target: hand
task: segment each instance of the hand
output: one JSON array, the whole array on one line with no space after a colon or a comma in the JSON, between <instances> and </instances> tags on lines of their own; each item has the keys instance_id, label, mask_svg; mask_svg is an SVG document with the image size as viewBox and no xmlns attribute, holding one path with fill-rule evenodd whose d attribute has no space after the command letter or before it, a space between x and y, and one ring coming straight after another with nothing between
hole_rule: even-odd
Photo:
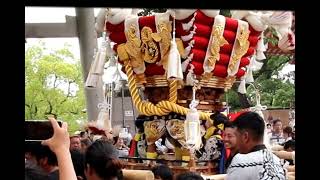
<instances>
[{"instance_id":1,"label":"hand","mask_svg":"<svg viewBox=\"0 0 320 180\"><path fill-rule=\"evenodd\" d=\"M67 128L67 123L65 122L62 123L62 127L60 127L57 121L57 120L52 117L49 117L49 121L50 121L54 130L54 132L53 136L49 139L42 141L42 145L46 145L56 154L62 151L66 151L69 152L70 143L69 134Z\"/></svg>"}]
</instances>

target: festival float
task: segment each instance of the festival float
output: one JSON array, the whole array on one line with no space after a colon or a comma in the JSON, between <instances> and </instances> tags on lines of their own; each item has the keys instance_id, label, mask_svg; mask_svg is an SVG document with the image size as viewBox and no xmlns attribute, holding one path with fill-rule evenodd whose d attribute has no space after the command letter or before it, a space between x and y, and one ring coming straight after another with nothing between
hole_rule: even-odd
<instances>
[{"instance_id":1,"label":"festival float","mask_svg":"<svg viewBox=\"0 0 320 180\"><path fill-rule=\"evenodd\" d=\"M99 12L96 29L105 32L105 40L102 50L98 51L88 76L86 87L93 87L103 72L106 57L115 60L123 66L122 71L128 76L128 87L134 104L139 113L136 124L140 123L138 133L134 136L133 141L126 163L126 169L150 169L153 163L160 162L167 163L175 172L194 171L210 174L220 173L223 162L224 151L221 136L224 121L220 113L226 110L221 98L236 82L240 83L238 90L241 93L246 93L246 84L254 82L252 72L260 69L266 57L264 53L268 47L264 43L264 32L268 27L272 27L276 30L279 40L278 47L284 51L295 50L294 34L291 30L292 12L280 11L231 11L233 17L226 17L219 14L220 10L196 9L170 9L163 13L158 13L147 16L138 16L134 9L108 8ZM112 132L112 128L106 113L107 106L100 105L101 111L98 120L106 133ZM260 112L266 108L261 106L259 98L257 96L257 105L249 110ZM229 114L230 120L238 114ZM106 123L102 123L103 119L107 119Z\"/></svg>"}]
</instances>

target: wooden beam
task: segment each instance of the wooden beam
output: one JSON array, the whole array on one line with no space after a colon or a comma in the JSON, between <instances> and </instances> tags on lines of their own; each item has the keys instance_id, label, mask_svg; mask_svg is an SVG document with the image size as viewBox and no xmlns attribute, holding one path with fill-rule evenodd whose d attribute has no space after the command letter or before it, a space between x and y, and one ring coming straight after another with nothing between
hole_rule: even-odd
<instances>
[{"instance_id":1,"label":"wooden beam","mask_svg":"<svg viewBox=\"0 0 320 180\"><path fill-rule=\"evenodd\" d=\"M61 38L66 37L64 38L73 37L78 37L77 28L76 17L74 16L66 16L66 23L25 23L25 37L28 38Z\"/></svg>"}]
</instances>

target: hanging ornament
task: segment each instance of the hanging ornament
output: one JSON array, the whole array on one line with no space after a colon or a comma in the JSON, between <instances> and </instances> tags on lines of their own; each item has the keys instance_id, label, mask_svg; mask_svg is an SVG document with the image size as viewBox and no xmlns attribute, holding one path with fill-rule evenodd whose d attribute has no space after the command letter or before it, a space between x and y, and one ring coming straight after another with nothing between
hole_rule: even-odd
<instances>
[{"instance_id":1,"label":"hanging ornament","mask_svg":"<svg viewBox=\"0 0 320 180\"><path fill-rule=\"evenodd\" d=\"M180 53L179 53L175 39L175 20L173 15L173 37L172 37L170 49L168 58L167 73L167 79L170 80L183 80L183 76L181 64L181 60Z\"/></svg>"},{"instance_id":2,"label":"hanging ornament","mask_svg":"<svg viewBox=\"0 0 320 180\"><path fill-rule=\"evenodd\" d=\"M184 129L185 133L186 143L190 150L194 150L194 149L198 150L200 148L201 144L201 134L200 125L199 114L196 108L199 103L199 101L195 99L195 95L197 87L194 82L193 93L193 98L189 106L190 109L186 116L186 119L184 125Z\"/></svg>"}]
</instances>

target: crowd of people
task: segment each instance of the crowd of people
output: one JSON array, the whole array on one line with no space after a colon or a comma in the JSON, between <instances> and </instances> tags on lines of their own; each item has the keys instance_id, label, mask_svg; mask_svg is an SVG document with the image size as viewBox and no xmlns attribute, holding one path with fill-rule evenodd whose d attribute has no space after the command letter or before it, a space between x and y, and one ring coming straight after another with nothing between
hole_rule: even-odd
<instances>
[{"instance_id":1,"label":"crowd of people","mask_svg":"<svg viewBox=\"0 0 320 180\"><path fill-rule=\"evenodd\" d=\"M119 180L124 179L124 161L118 158L135 153L129 148L131 143L136 143L144 135L140 129L131 141L126 143L122 137L117 136L112 139L104 138L95 139L89 136L87 132L82 132L78 135L69 136L65 121L60 128L55 118L49 118L54 130L54 135L49 139L41 142L28 142L25 155L25 180L39 180L43 179L56 180ZM294 178L295 166L295 136L294 128L288 127L282 128L282 124L281 120L275 120L270 124L266 124L262 117L258 114L254 112L244 112L233 121L228 121L224 123L224 129L222 135L224 147L229 150L224 163L224 175L220 176L216 176L216 179L240 180L275 179L283 180L289 178ZM205 178L199 174L190 172L175 175L167 165L163 164L158 164L151 169L155 179L168 180L202 180ZM263 143L265 128L266 126L269 138L272 145L272 149L268 149ZM138 129L141 128L138 124Z\"/></svg>"}]
</instances>

